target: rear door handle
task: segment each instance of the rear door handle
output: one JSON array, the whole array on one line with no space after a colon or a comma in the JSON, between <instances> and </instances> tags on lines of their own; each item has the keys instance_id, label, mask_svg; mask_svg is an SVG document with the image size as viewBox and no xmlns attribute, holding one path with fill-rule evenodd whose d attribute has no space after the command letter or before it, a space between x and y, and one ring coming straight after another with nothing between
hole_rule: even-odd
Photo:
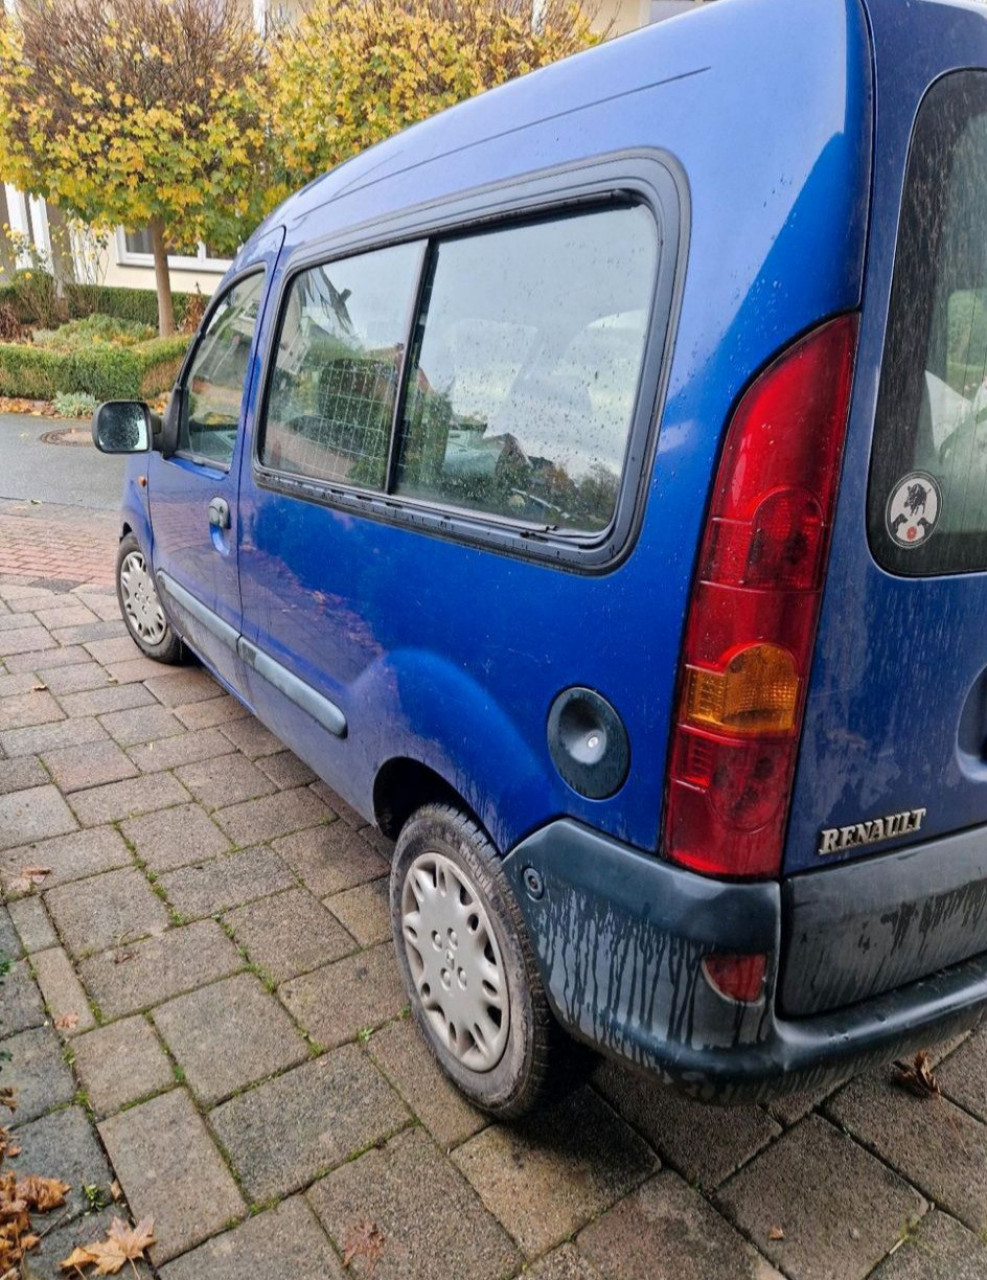
<instances>
[{"instance_id":1,"label":"rear door handle","mask_svg":"<svg viewBox=\"0 0 987 1280\"><path fill-rule=\"evenodd\" d=\"M210 501L208 508L208 518L210 526L222 530L229 529L231 522L229 505L224 499L217 497Z\"/></svg>"}]
</instances>

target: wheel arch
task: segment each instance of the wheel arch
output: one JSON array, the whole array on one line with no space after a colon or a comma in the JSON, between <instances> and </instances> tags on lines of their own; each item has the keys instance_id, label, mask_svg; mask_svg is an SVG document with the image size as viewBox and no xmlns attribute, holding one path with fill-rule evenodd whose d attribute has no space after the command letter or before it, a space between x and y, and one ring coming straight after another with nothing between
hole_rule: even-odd
<instances>
[{"instance_id":1,"label":"wheel arch","mask_svg":"<svg viewBox=\"0 0 987 1280\"><path fill-rule=\"evenodd\" d=\"M454 787L434 769L411 757L399 756L388 760L378 769L373 786L373 810L376 823L382 832L391 839L396 839L408 818L418 809L427 804L436 803L449 804L470 818L491 839L490 835L474 809Z\"/></svg>"}]
</instances>

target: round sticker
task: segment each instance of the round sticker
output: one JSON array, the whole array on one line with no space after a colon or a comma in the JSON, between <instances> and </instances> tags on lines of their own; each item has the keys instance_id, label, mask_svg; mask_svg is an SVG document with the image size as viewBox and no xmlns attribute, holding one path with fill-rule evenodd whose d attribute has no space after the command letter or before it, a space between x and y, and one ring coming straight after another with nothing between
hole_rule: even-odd
<instances>
[{"instance_id":1,"label":"round sticker","mask_svg":"<svg viewBox=\"0 0 987 1280\"><path fill-rule=\"evenodd\" d=\"M901 547L916 547L927 541L934 531L941 509L941 492L937 481L927 473L915 472L898 481L887 503L886 520L888 530L893 540Z\"/></svg>"}]
</instances>

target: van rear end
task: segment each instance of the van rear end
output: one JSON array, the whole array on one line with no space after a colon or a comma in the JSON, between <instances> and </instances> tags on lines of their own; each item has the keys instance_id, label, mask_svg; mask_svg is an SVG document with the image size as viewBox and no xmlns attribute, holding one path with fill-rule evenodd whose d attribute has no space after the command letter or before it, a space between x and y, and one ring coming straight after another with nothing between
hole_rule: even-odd
<instances>
[{"instance_id":1,"label":"van rear end","mask_svg":"<svg viewBox=\"0 0 987 1280\"><path fill-rule=\"evenodd\" d=\"M847 110L842 129L821 143L811 172L777 177L803 185L757 274L702 362L695 359L709 272L717 268L744 278L735 226L756 223L759 191L738 192L724 254L712 264L715 176L681 156L691 186L693 231L669 394L659 439L655 486L695 490L703 450L675 430L683 405L745 360L748 372L712 445L719 458L710 468L673 707L658 861L567 822L552 823L518 846L507 859L555 1012L572 1031L708 1100L739 1101L803 1087L915 1049L976 1023L987 994L987 517L987 15L980 4L871 0L867 6L807 4L807 23L839 12L846 42L832 62ZM832 254L806 256L806 219L832 244Z\"/></svg>"}]
</instances>

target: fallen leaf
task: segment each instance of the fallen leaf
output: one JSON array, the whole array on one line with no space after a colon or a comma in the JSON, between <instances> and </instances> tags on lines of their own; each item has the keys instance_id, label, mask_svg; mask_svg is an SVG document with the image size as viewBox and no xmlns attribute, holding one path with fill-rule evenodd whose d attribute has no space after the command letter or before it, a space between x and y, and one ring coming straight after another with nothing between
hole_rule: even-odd
<instances>
[{"instance_id":1,"label":"fallen leaf","mask_svg":"<svg viewBox=\"0 0 987 1280\"><path fill-rule=\"evenodd\" d=\"M17 1195L25 1201L29 1209L44 1213L53 1208L60 1207L65 1204L65 1196L71 1189L70 1185L58 1179L31 1175L17 1180L16 1189Z\"/></svg>"},{"instance_id":2,"label":"fallen leaf","mask_svg":"<svg viewBox=\"0 0 987 1280\"><path fill-rule=\"evenodd\" d=\"M118 1181L114 1179L111 1183L109 1188L111 1197L115 1202L120 1200L122 1197L122 1189Z\"/></svg>"},{"instance_id":3,"label":"fallen leaf","mask_svg":"<svg viewBox=\"0 0 987 1280\"><path fill-rule=\"evenodd\" d=\"M71 1030L77 1028L79 1021L79 1014L72 1012L60 1016L54 1019L54 1027L59 1030Z\"/></svg>"},{"instance_id":4,"label":"fallen leaf","mask_svg":"<svg viewBox=\"0 0 987 1280\"><path fill-rule=\"evenodd\" d=\"M941 1087L933 1071L928 1051L920 1050L911 1063L895 1063L895 1078L897 1083L909 1089L920 1097L941 1097Z\"/></svg>"},{"instance_id":5,"label":"fallen leaf","mask_svg":"<svg viewBox=\"0 0 987 1280\"><path fill-rule=\"evenodd\" d=\"M386 1244L386 1238L374 1222L363 1221L354 1225L346 1236L342 1261L344 1267L348 1267L355 1257L365 1257L372 1268L382 1255Z\"/></svg>"},{"instance_id":6,"label":"fallen leaf","mask_svg":"<svg viewBox=\"0 0 987 1280\"><path fill-rule=\"evenodd\" d=\"M0 1086L0 1106L4 1106L12 1112L16 1110L17 1106L14 1096L14 1091L12 1086Z\"/></svg>"},{"instance_id":7,"label":"fallen leaf","mask_svg":"<svg viewBox=\"0 0 987 1280\"><path fill-rule=\"evenodd\" d=\"M38 683L33 685L32 686L32 691L38 692L47 690L48 686L43 683Z\"/></svg>"},{"instance_id":8,"label":"fallen leaf","mask_svg":"<svg viewBox=\"0 0 987 1280\"><path fill-rule=\"evenodd\" d=\"M10 882L10 890L19 893L30 892L35 886L42 883L47 876L51 874L51 868L30 866L22 868L18 876Z\"/></svg>"},{"instance_id":9,"label":"fallen leaf","mask_svg":"<svg viewBox=\"0 0 987 1280\"><path fill-rule=\"evenodd\" d=\"M117 951L114 956L114 964L121 964L134 958L135 953L131 951Z\"/></svg>"},{"instance_id":10,"label":"fallen leaf","mask_svg":"<svg viewBox=\"0 0 987 1280\"><path fill-rule=\"evenodd\" d=\"M785 1233L783 1228L775 1226L776 1227L771 1227L768 1233L768 1239L772 1241L780 1241L785 1239Z\"/></svg>"},{"instance_id":11,"label":"fallen leaf","mask_svg":"<svg viewBox=\"0 0 987 1280\"><path fill-rule=\"evenodd\" d=\"M74 1249L68 1258L59 1263L60 1270L83 1270L86 1266L94 1265L96 1275L113 1275L118 1273L127 1261L135 1261L144 1257L145 1250L155 1241L153 1218L142 1219L135 1227L129 1227L125 1221L115 1218L111 1223L105 1239Z\"/></svg>"}]
</instances>

